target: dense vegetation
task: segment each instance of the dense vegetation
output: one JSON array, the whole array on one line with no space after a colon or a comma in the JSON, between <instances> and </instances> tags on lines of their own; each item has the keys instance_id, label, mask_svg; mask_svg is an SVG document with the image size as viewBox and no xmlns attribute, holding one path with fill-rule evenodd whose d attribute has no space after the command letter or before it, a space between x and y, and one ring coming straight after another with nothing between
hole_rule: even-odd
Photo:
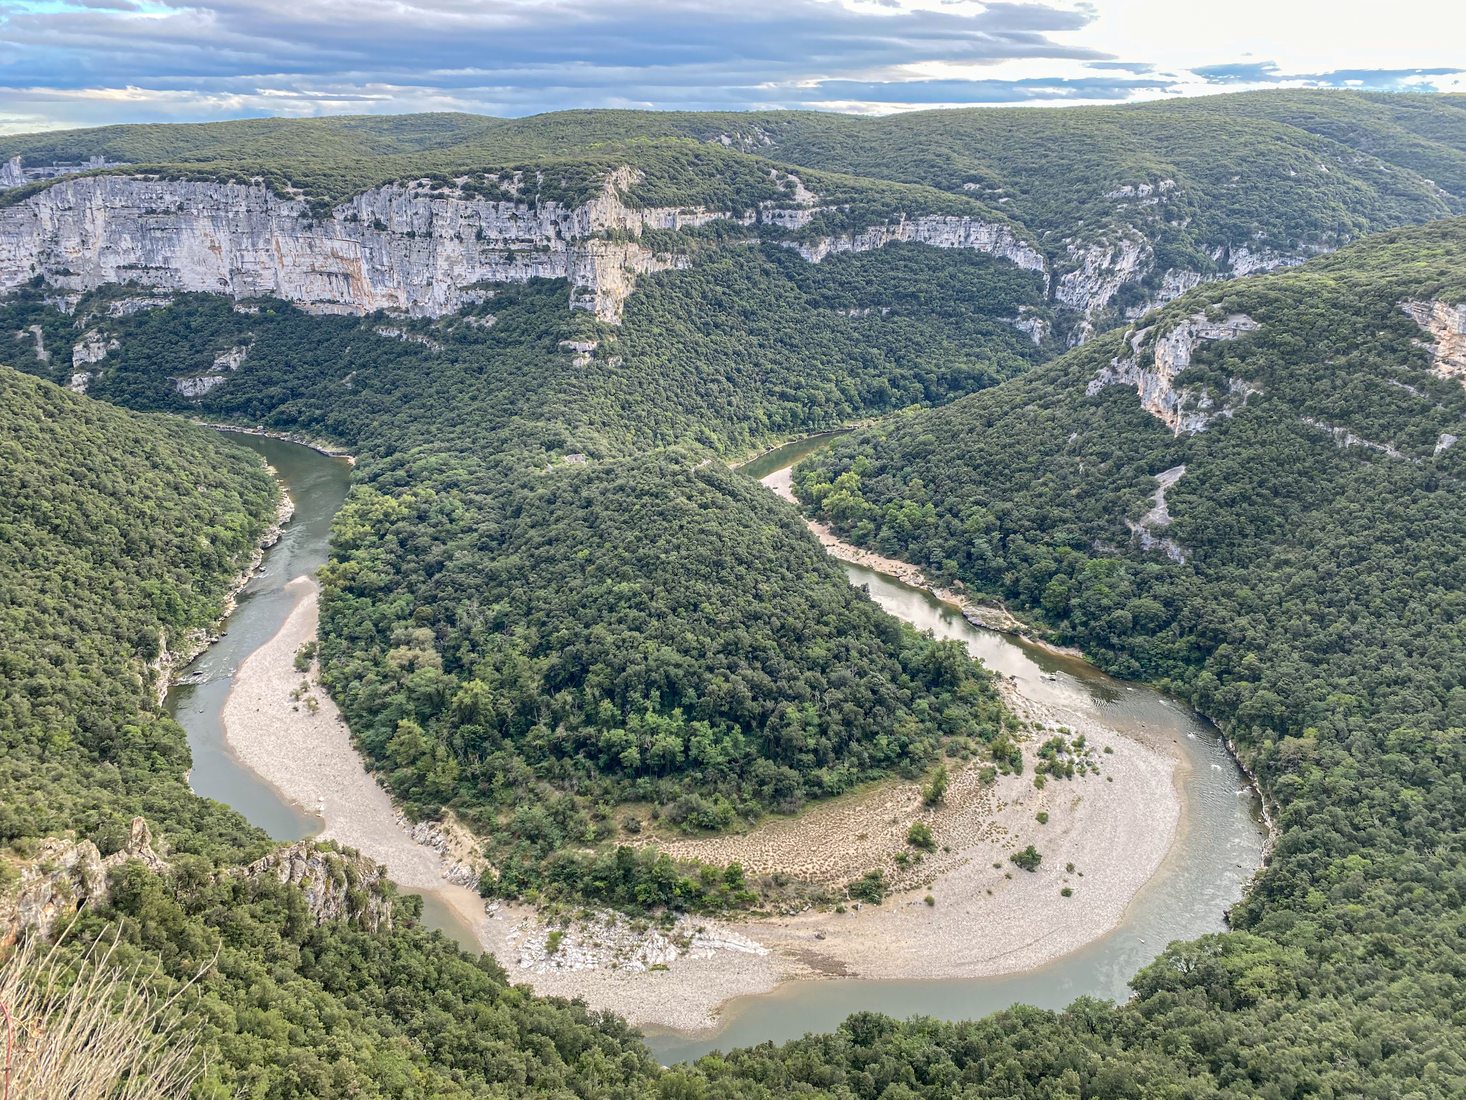
<instances>
[{"instance_id":1,"label":"dense vegetation","mask_svg":"<svg viewBox=\"0 0 1466 1100\"><path fill-rule=\"evenodd\" d=\"M181 729L155 707L159 657L218 620L229 584L248 561L275 507L277 489L259 464L210 433L173 421L129 415L0 366L0 779L0 842L76 828L114 848L132 815L145 812L156 824L179 827L181 846L196 848L240 841L239 822L190 797L182 779L189 760Z\"/></svg>"},{"instance_id":2,"label":"dense vegetation","mask_svg":"<svg viewBox=\"0 0 1466 1100\"><path fill-rule=\"evenodd\" d=\"M228 808L192 795L184 779L189 757L182 728L160 713L147 663L157 656L162 635L174 641L217 620L225 593L273 515L278 491L256 458L212 433L174 419L136 416L0 366L0 843L0 883L13 888L13 862L33 857L37 838L71 832L111 853L125 840L131 815L146 815L173 867L163 876L133 864L116 873L109 902L73 928L63 964L98 936L121 936L114 963L166 990L205 972L179 1004L201 1028L206 1073L194 1095L314 1099L329 1096L480 1097L528 1094L642 1097L652 1065L639 1041L622 1024L512 989L493 960L470 960L439 936L416 928L417 899L396 899L396 931L376 934L345 920L317 922L302 890L267 875L244 877L234 865L267 851L270 842Z\"/></svg>"},{"instance_id":3,"label":"dense vegetation","mask_svg":"<svg viewBox=\"0 0 1466 1100\"><path fill-rule=\"evenodd\" d=\"M643 280L619 330L565 312L563 287L530 284L442 322L306 316L275 301L245 315L208 296L110 318L107 291L60 315L37 287L0 304L8 355L24 370L65 381L65 349L91 327L118 338L90 391L106 400L320 434L358 452L360 483L342 514L322 612L325 674L382 776L417 811L455 806L488 834L496 891L681 908L751 904L759 888L736 869L686 867L616 843L626 814L684 828L724 827L879 774L920 772L949 740L989 737L1002 720L986 680L950 648L919 639L860 601L789 516L721 462L773 438L921 405L841 444L800 471L800 492L850 537L1007 600L1117 672L1156 679L1222 721L1266 790L1281 831L1271 864L1224 934L1173 946L1134 980L1135 1000L947 1025L856 1016L837 1032L659 1074L619 1025L505 990L502 975L408 926L387 935L309 920L295 891L216 873L263 838L184 791L182 743L142 692L135 632L109 661L54 677L59 707L109 697L126 734L108 742L85 720L58 750L34 722L2 761L5 784L42 808L5 819L17 839L71 824L110 850L135 807L159 816L179 869L163 880L127 873L105 919L176 980L221 948L201 1009L218 1060L211 1087L269 1096L570 1094L584 1097L1453 1096L1462 1085L1463 731L1461 563L1466 546L1460 382L1435 376L1403 299L1466 300L1466 223L1452 221L1385 236L1281 276L1203 288L1148 322L1142 348L1198 312L1252 317L1257 332L1203 346L1178 386L1228 412L1199 434L1174 436L1124 386L1086 387L1129 344L1114 332L1052 363L1008 322L1021 308L1053 320L1038 279L981 257L910 246L807 265L786 249L679 234L694 265ZM206 175L271 171L326 199L379 180L555 160L550 186L573 196L611 162L645 166L643 201L750 202L765 194L767 164L736 151L973 194L1044 238L1048 252L1136 230L1166 266L1209 272L1222 246L1304 250L1461 208L1461 99L1298 93L1067 112L945 112L878 120L799 114L717 116L582 112L512 122L455 116L126 129L6 140L0 152L74 159L94 152ZM140 564L110 579L132 619L97 604L102 590L56 592L82 625L192 623L206 612L173 573L150 589ZM1181 467L1164 533L1185 560L1138 542L1162 472ZM247 344L246 363L195 403L172 380L208 372L216 353ZM51 440L57 407L102 412L42 385L17 418ZM89 486L80 515L143 556ZM91 449L107 471L158 446L151 438ZM1167 181L1164 203L1110 194L1122 186ZM190 511L173 532L190 555L205 551ZM48 506L22 490L24 540ZM872 205L930 195L871 188ZM563 340L599 342L579 364ZM216 479L239 466L203 451ZM727 135L735 151L691 143ZM224 519L250 509L220 496Z\"/></svg>"},{"instance_id":4,"label":"dense vegetation","mask_svg":"<svg viewBox=\"0 0 1466 1100\"><path fill-rule=\"evenodd\" d=\"M1140 406L1133 387L1109 386L1088 395L1087 383L1126 346L1120 335L1100 340L1020 380L844 442L799 470L801 492L854 538L1013 601L1116 671L1158 680L1221 721L1259 775L1278 816L1280 835L1268 871L1233 916L1234 934L1173 948L1135 981L1139 999L1102 1024L1101 1051L1125 1064L1156 1057L1160 1035L1187 1037L1161 1046L1178 1064L1146 1071L1148 1083L1196 1076L1224 1095L1445 1095L1466 1079L1456 991L1466 960L1460 940L1466 711L1460 656L1466 646L1459 571L1466 545L1461 453L1447 443L1466 417L1461 381L1433 376L1419 327L1399 308L1402 300L1466 301L1466 220L1386 235L1294 272L1197 291L1152 320L1158 333L1199 311L1252 317L1261 327L1235 341L1211 343L1176 384L1223 394L1238 377L1256 392L1202 433L1176 436ZM1165 495L1184 562L1141 547L1127 526L1150 510L1155 473L1183 464L1186 472ZM1066 1037L1089 1027L1084 1011L1059 1020ZM963 1043L961 1029L943 1032L940 1045ZM840 1066L855 1053L826 1046ZM1080 1076L1115 1073L1095 1061Z\"/></svg>"},{"instance_id":5,"label":"dense vegetation","mask_svg":"<svg viewBox=\"0 0 1466 1100\"><path fill-rule=\"evenodd\" d=\"M851 588L793 516L750 478L672 451L647 457L560 467L482 495L429 482L399 494L359 493L339 522L323 648L333 687L361 742L410 806L429 812L450 804L490 838L501 889L516 893L539 884L540 867L553 884L582 879L559 866L560 849L613 838L622 815L610 812L620 802L648 803L665 824L690 830L725 829L895 771L912 777L937 760L945 739L991 740L1001 717L992 691L960 646L920 638Z\"/></svg>"},{"instance_id":6,"label":"dense vegetation","mask_svg":"<svg viewBox=\"0 0 1466 1100\"><path fill-rule=\"evenodd\" d=\"M89 392L130 405L191 411L330 437L357 451L364 482L342 511L321 614L326 677L365 751L412 812L431 816L450 806L489 838L490 890L701 908L754 902L745 884L645 860L594 870L625 837L623 804L673 830L729 829L886 774L919 775L948 745L983 745L1002 721L992 689L960 652L919 638L855 593L786 508L718 458L769 440L915 404L936 403L1020 373L1042 352L1009 322L1023 306L1043 317L1041 277L985 255L908 245L809 264L790 250L769 245L710 252L689 269L649 278L617 328L567 313L554 285L506 289L475 314L435 323L392 321L409 339L378 335L383 319L313 318L273 301L241 314L216 297L191 296L168 308L108 317L116 289L88 297L70 318L47 306L39 289L13 298L0 313L23 366L60 377L70 368L38 359L32 325L53 351L94 325L117 339ZM207 372L219 351L248 346L246 362L198 403L181 396L172 379ZM577 365L563 340L599 341L591 361Z\"/></svg>"}]
</instances>

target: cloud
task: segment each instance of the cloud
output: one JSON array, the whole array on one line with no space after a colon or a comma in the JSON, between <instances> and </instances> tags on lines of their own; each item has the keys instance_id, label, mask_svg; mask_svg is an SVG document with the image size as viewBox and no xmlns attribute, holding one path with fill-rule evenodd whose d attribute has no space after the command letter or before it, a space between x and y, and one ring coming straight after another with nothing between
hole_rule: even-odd
<instances>
[{"instance_id":1,"label":"cloud","mask_svg":"<svg viewBox=\"0 0 1466 1100\"><path fill-rule=\"evenodd\" d=\"M1424 88L1459 77L1459 69L1350 70L1294 78L1270 62L1239 61L1190 70L1166 66L1164 57L1127 59L1085 43L1111 0L1040 0L1019 3L966 0L536 0L0 0L0 132L52 126L250 116L457 110L512 116L570 107L616 106L703 109L848 106L876 111L940 104L1107 102L1257 85L1309 83Z\"/></svg>"}]
</instances>

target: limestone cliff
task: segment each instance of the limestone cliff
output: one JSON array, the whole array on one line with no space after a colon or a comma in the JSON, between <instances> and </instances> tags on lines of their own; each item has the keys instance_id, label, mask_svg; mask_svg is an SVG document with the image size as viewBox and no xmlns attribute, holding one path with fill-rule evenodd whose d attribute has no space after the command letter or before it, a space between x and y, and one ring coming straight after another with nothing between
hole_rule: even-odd
<instances>
[{"instance_id":1,"label":"limestone cliff","mask_svg":"<svg viewBox=\"0 0 1466 1100\"><path fill-rule=\"evenodd\" d=\"M1466 304L1452 304L1439 300L1401 302L1401 309L1431 337L1427 345L1432 359L1432 372L1443 378L1454 378L1466 386Z\"/></svg>"},{"instance_id":2,"label":"limestone cliff","mask_svg":"<svg viewBox=\"0 0 1466 1100\"><path fill-rule=\"evenodd\" d=\"M725 219L787 231L803 227L819 212L818 197L793 173L772 174L785 198L740 215L698 206L635 207L626 198L640 177L625 166L608 173L597 193L582 205L484 198L474 192L467 177L450 186L425 180L387 185L362 192L321 218L301 199L275 193L261 183L230 183L119 175L72 177L0 210L0 293L11 291L39 276L67 300L107 284L132 283L153 292L212 291L239 299L271 295L321 313L362 313L384 310L434 318L485 298L484 285L563 277L571 284L570 305L615 323L639 276L687 264L685 255L657 252L639 240L649 230L680 230ZM992 252L1030 269L1045 270L1043 256L1007 225L969 216L927 216L897 219L862 231L795 246L814 262L833 252L867 250L900 240Z\"/></svg>"},{"instance_id":3,"label":"limestone cliff","mask_svg":"<svg viewBox=\"0 0 1466 1100\"><path fill-rule=\"evenodd\" d=\"M93 841L52 838L43 841L32 857L16 865L17 885L0 899L0 939L11 939L19 931L36 931L45 936L59 920L64 920L86 908L93 908L106 901L109 873L124 864L135 859L154 872L166 871L168 864L153 850L151 833L143 818L133 818L127 842L117 852L103 858Z\"/></svg>"},{"instance_id":4,"label":"limestone cliff","mask_svg":"<svg viewBox=\"0 0 1466 1100\"><path fill-rule=\"evenodd\" d=\"M820 238L811 242L787 242L807 260L817 263L833 253L873 251L893 242L917 242L941 248L972 249L1004 258L1025 269L1047 273L1047 264L1042 254L1007 224L966 215L930 215L907 217L903 215L892 221L845 234Z\"/></svg>"},{"instance_id":5,"label":"limestone cliff","mask_svg":"<svg viewBox=\"0 0 1466 1100\"><path fill-rule=\"evenodd\" d=\"M1204 431L1215 419L1232 415L1257 388L1241 379L1231 378L1229 392L1220 405L1206 392L1173 385L1177 376L1189 368L1197 348L1206 341L1232 340L1261 327L1244 314L1231 315L1217 322L1199 312L1160 334L1148 327L1131 334L1128 342L1131 354L1113 358L1086 387L1091 397L1110 385L1132 386L1137 390L1143 407L1178 435Z\"/></svg>"}]
</instances>

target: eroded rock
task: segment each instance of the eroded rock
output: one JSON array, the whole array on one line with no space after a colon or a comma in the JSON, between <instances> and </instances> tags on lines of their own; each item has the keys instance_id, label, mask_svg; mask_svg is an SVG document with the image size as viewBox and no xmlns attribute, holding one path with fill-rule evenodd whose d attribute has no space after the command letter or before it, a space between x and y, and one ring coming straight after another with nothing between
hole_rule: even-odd
<instances>
[{"instance_id":1,"label":"eroded rock","mask_svg":"<svg viewBox=\"0 0 1466 1100\"><path fill-rule=\"evenodd\" d=\"M1218 418L1231 416L1259 387L1236 377L1229 380L1229 391L1221 405L1199 388L1175 388L1174 379L1190 367L1196 348L1206 341L1234 340L1261 327L1245 314L1235 314L1218 321L1209 320L1202 312L1182 321L1158 336L1150 326L1130 335L1130 356L1116 357L1087 385L1087 394L1093 396L1109 385L1134 386L1146 411L1167 425L1177 435L1201 432Z\"/></svg>"}]
</instances>

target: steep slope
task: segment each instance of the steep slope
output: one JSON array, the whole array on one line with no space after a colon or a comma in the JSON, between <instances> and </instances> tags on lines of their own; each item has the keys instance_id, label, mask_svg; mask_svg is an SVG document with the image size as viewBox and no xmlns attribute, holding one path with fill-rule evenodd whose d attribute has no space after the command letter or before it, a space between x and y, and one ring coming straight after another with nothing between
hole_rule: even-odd
<instances>
[{"instance_id":1,"label":"steep slope","mask_svg":"<svg viewBox=\"0 0 1466 1100\"><path fill-rule=\"evenodd\" d=\"M718 114L582 111L511 120L445 115L303 121L260 120L181 127L121 127L0 139L0 158L11 157L6 202L32 212L0 214L0 235L15 279L41 274L63 286L89 288L114 277L150 281L156 262L134 255L76 265L101 245L39 241L34 228L78 206L116 205L121 226L167 213L254 225L261 205L290 222L280 236L348 241L346 256L309 248L305 268L329 273L310 288L278 271L250 289L354 309L452 310L476 281L566 275L602 313L612 314L638 274L680 261L679 254L634 240L644 229L732 221L767 239L799 237L819 252L826 237L869 247L892 237L991 251L1050 273L1050 301L1082 317L1066 334L1080 340L1208 280L1293 264L1374 231L1460 212L1466 202L1466 109L1452 96L1376 96L1345 92L1267 92L1133 106L1064 110L949 110L867 118L800 112ZM45 199L53 171L86 168L97 157L103 172L170 180L163 190L79 181ZM604 220L589 206L618 169L640 175L610 188L637 215ZM230 286L264 254L251 236L242 259L206 276ZM428 277L444 288L430 305L407 289ZM198 184L256 181L245 196ZM970 219L965 225L911 223L933 214ZM164 285L214 291L198 279Z\"/></svg>"},{"instance_id":2,"label":"steep slope","mask_svg":"<svg viewBox=\"0 0 1466 1100\"><path fill-rule=\"evenodd\" d=\"M1118 671L1170 685L1223 724L1266 789L1280 829L1271 865L1232 919L1238 933L1172 949L1135 981L1140 1000L1122 1011L1122 1048L1161 1033L1212 1036L1182 1062L1228 1096L1276 1085L1286 1058L1295 1091L1385 1095L1450 1066L1423 1094L1443 1094L1465 1065L1458 1035L1390 1051L1342 1047L1324 1022L1348 1019L1355 1031L1424 1034L1453 1009L1430 973L1459 971L1461 812L1466 697L1458 677L1465 638L1459 568L1466 550L1466 492L1456 440L1466 419L1459 360L1466 281L1466 219L1384 235L1291 272L1198 290L1130 331L1105 337L1022 379L854 438L797 472L799 492L854 539L920 563L928 572L1002 595ZM1381 970L1374 959L1387 938L1391 963ZM1270 977L1258 985L1243 976L1259 965Z\"/></svg>"},{"instance_id":3,"label":"steep slope","mask_svg":"<svg viewBox=\"0 0 1466 1100\"><path fill-rule=\"evenodd\" d=\"M334 1095L479 1097L584 1092L626 1097L644 1096L654 1068L637 1038L619 1024L511 989L493 961L471 961L440 937L417 929L418 902L397 898L374 865L306 842L274 853L267 839L226 807L193 796L184 779L190 758L182 731L156 705L154 658L193 631L214 623L227 590L276 512L277 491L254 455L179 420L126 413L0 366L0 845L0 967L12 962L7 945L18 930L75 923L52 963L63 974L94 940L119 941L111 961L163 995L198 975L198 987L168 1009L199 1035L203 1094L311 1098Z\"/></svg>"},{"instance_id":4,"label":"steep slope","mask_svg":"<svg viewBox=\"0 0 1466 1100\"><path fill-rule=\"evenodd\" d=\"M222 613L224 598L274 516L277 489L256 460L207 432L174 421L134 416L81 398L5 367L0 369L0 609L0 732L6 747L0 766L6 797L0 801L0 832L7 841L77 827L116 840L135 813L188 832L187 848L241 842L240 822L190 797L182 779L188 756L181 729L158 712L155 699L171 653L187 652Z\"/></svg>"}]
</instances>

